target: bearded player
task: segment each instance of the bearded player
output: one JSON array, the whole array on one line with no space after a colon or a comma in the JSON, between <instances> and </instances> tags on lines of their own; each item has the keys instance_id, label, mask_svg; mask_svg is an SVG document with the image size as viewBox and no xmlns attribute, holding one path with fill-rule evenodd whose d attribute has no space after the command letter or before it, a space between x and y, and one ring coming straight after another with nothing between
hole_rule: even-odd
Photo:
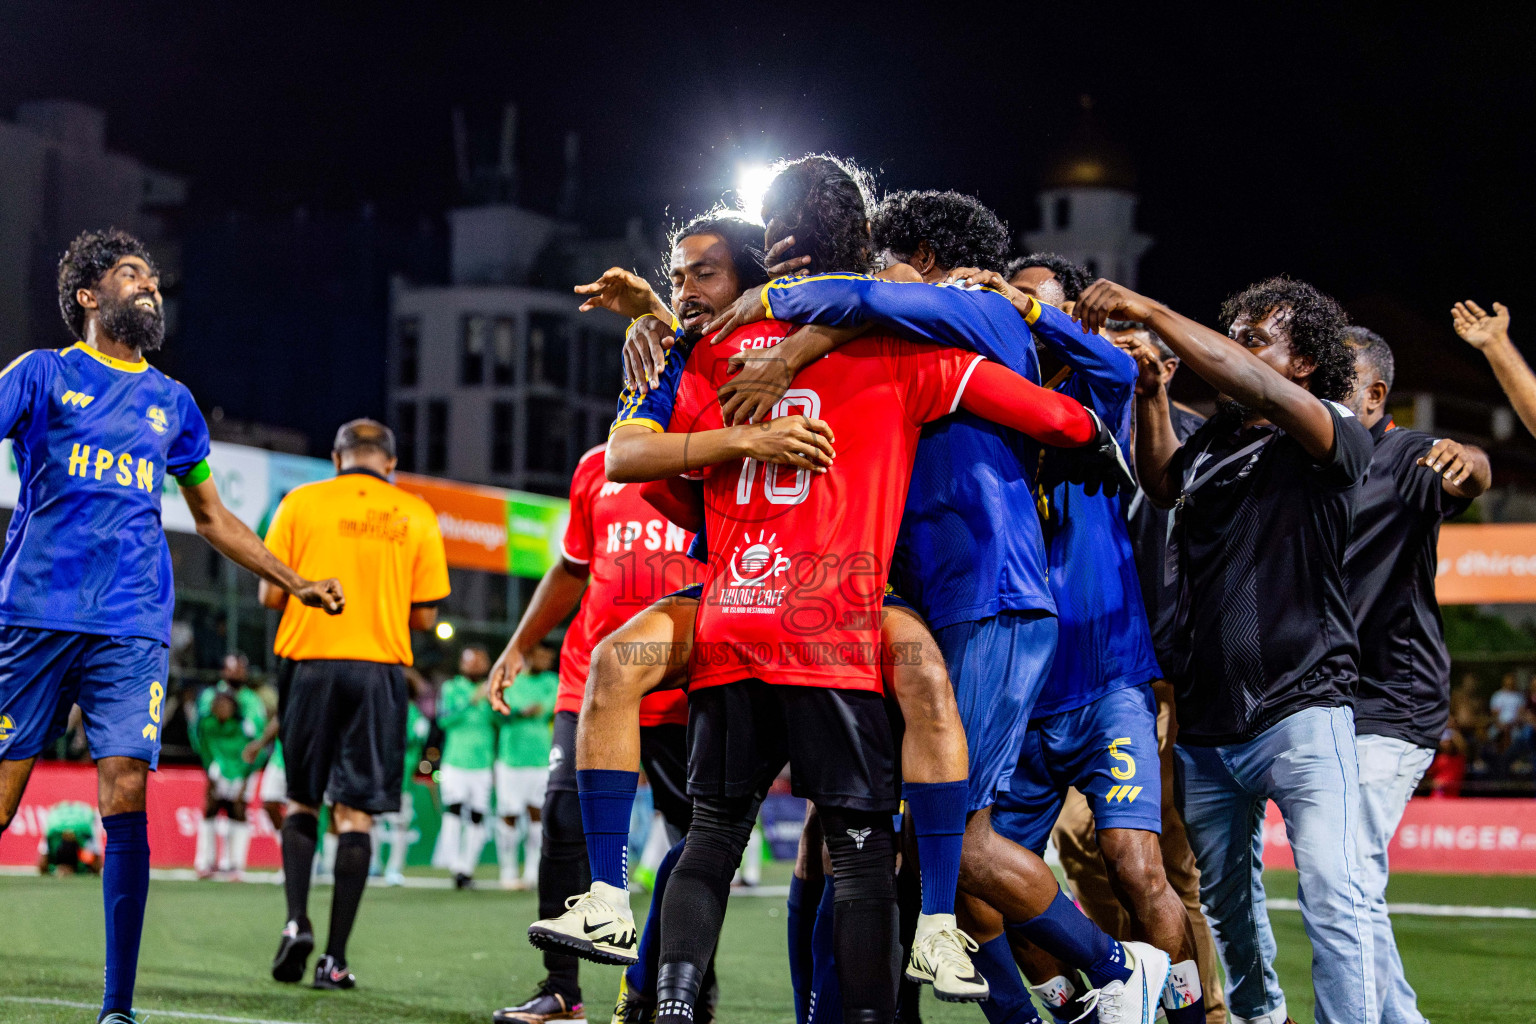
<instances>
[{"instance_id":1,"label":"bearded player","mask_svg":"<svg viewBox=\"0 0 1536 1024\"><path fill-rule=\"evenodd\" d=\"M109 843L101 874L106 917L106 965L100 1022L129 1024L150 870L144 788L159 754L174 590L171 560L161 520L162 485L167 474L177 480L200 534L220 553L308 605L339 614L345 602L338 580L306 581L270 554L256 535L222 505L208 465L210 440L204 420L187 388L148 364L143 355L161 347L165 324L157 269L140 241L116 230L77 236L59 264L58 287L61 313L76 342L65 349L28 351L0 372L0 426L13 442L22 487L0 558L0 830L11 822L38 753L62 733L71 705L79 704L99 778L99 808Z\"/></svg>"}]
</instances>

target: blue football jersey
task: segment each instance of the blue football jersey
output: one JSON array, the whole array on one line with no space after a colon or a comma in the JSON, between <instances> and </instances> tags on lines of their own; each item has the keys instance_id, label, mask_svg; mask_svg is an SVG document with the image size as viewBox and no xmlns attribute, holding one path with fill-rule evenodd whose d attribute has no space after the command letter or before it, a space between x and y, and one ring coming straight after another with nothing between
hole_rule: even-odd
<instances>
[{"instance_id":1,"label":"blue football jersey","mask_svg":"<svg viewBox=\"0 0 1536 1024\"><path fill-rule=\"evenodd\" d=\"M146 362L130 363L108 357L80 342L66 349L28 351L0 373L0 432L11 439L21 485L0 558L0 624L105 635L149 637L168 644L174 601L172 567L161 519L161 495L166 475L184 476L206 458L211 447L206 423L187 389Z\"/></svg>"},{"instance_id":2,"label":"blue football jersey","mask_svg":"<svg viewBox=\"0 0 1536 1024\"><path fill-rule=\"evenodd\" d=\"M962 410L923 428L890 575L893 586L937 629L959 622L982 620L1003 611L1056 610L1049 587L1041 527L1033 509L1038 446L1025 435ZM900 334L976 351L1039 384L1039 369L1030 326L1007 299L996 292L883 281L859 275L825 275L777 280L766 287L763 300L772 318L847 327L873 321ZM1057 312L1037 305L1035 319L1044 311Z\"/></svg>"},{"instance_id":3,"label":"blue football jersey","mask_svg":"<svg viewBox=\"0 0 1536 1024\"><path fill-rule=\"evenodd\" d=\"M1035 719L1082 708L1116 689L1143 684L1160 677L1129 535L1121 510L1121 498L1087 494L1081 485L1055 482L1041 499L1051 586L1058 612L1058 640L1053 664L1031 714ZM1136 361L1098 334L1084 335L1066 315L1056 313L1049 329L1036 328L1039 338L1073 370L1055 389L1093 408L1112 430L1128 461L1130 457ZM1059 480L1051 461L1059 456L1047 447L1042 460L1042 479ZM1058 331L1062 320L1073 329Z\"/></svg>"},{"instance_id":4,"label":"blue football jersey","mask_svg":"<svg viewBox=\"0 0 1536 1024\"><path fill-rule=\"evenodd\" d=\"M671 419L679 381L696 339L686 339L678 327L674 333L675 343L668 351L661 371L658 376L659 384L643 395L634 387L627 387L621 392L616 417L608 433L624 425L643 425L657 432L665 432Z\"/></svg>"}]
</instances>

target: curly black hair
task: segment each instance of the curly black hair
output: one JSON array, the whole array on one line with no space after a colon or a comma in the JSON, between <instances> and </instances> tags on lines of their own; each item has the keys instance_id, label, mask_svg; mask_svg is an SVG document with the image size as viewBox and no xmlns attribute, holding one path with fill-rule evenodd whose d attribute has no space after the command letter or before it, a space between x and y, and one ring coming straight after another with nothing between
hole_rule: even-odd
<instances>
[{"instance_id":1,"label":"curly black hair","mask_svg":"<svg viewBox=\"0 0 1536 1024\"><path fill-rule=\"evenodd\" d=\"M77 291L95 287L106 273L124 257L133 256L141 258L158 277L158 271L145 246L136 238L116 228L98 232L83 232L73 240L59 263L57 283L60 312L74 339L83 337L86 311L77 301Z\"/></svg>"},{"instance_id":2,"label":"curly black hair","mask_svg":"<svg viewBox=\"0 0 1536 1024\"><path fill-rule=\"evenodd\" d=\"M826 154L813 154L784 164L768 187L763 200L762 219L770 227L765 240L769 247L784 237L794 235L796 244L780 256L781 260L809 254L813 260L807 269L816 274L835 271L868 272L875 269L874 253L868 225L871 192L869 175L850 161Z\"/></svg>"},{"instance_id":3,"label":"curly black hair","mask_svg":"<svg viewBox=\"0 0 1536 1024\"><path fill-rule=\"evenodd\" d=\"M1061 286L1066 300L1075 302L1094 278L1086 269L1067 258L1058 254L1041 252L1028 255L1014 260L1007 265L1003 276L1011 280L1021 270L1043 266L1051 271Z\"/></svg>"},{"instance_id":4,"label":"curly black hair","mask_svg":"<svg viewBox=\"0 0 1536 1024\"><path fill-rule=\"evenodd\" d=\"M933 254L938 268L945 271L960 267L976 267L984 270L1001 271L1006 263L1010 240L1009 228L995 213L973 197L952 191L900 191L888 194L881 201L872 219L871 232L876 251L888 251L904 262L908 261L922 243L926 243Z\"/></svg>"},{"instance_id":5,"label":"curly black hair","mask_svg":"<svg viewBox=\"0 0 1536 1024\"><path fill-rule=\"evenodd\" d=\"M738 213L723 206L718 206L675 228L670 237L669 248L674 250L683 238L694 235L713 234L723 239L731 250L733 263L741 288L745 290L760 286L768 281L764 265L764 228Z\"/></svg>"},{"instance_id":6,"label":"curly black hair","mask_svg":"<svg viewBox=\"0 0 1536 1024\"><path fill-rule=\"evenodd\" d=\"M1310 284L1283 276L1277 276L1255 284L1226 300L1221 307L1221 320L1228 328L1241 315L1258 322L1275 310L1288 311L1281 321L1294 354L1311 359L1315 366L1308 385L1311 393L1319 399L1345 402L1352 396L1355 384L1354 354L1346 343L1347 314L1337 301Z\"/></svg>"},{"instance_id":7,"label":"curly black hair","mask_svg":"<svg viewBox=\"0 0 1536 1024\"><path fill-rule=\"evenodd\" d=\"M1390 393L1395 379L1395 361L1391 348L1383 337L1375 332L1361 326L1349 326L1344 329L1345 342L1353 352L1357 366L1363 361L1369 369L1370 376L1364 381L1357 380L1356 384L1370 384L1377 380L1383 381Z\"/></svg>"}]
</instances>

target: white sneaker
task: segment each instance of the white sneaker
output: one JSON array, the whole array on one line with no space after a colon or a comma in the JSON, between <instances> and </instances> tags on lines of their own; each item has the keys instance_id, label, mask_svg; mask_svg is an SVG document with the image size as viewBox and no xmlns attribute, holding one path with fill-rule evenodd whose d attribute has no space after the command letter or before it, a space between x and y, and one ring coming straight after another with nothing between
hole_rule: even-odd
<instances>
[{"instance_id":1,"label":"white sneaker","mask_svg":"<svg viewBox=\"0 0 1536 1024\"><path fill-rule=\"evenodd\" d=\"M1100 1024L1153 1024L1159 1012L1159 1002L1170 968L1170 960L1167 954L1146 943L1126 941L1123 945L1132 963L1132 976L1124 982L1115 981L1089 992L1084 1000L1085 1012L1080 1019L1096 1008Z\"/></svg>"},{"instance_id":2,"label":"white sneaker","mask_svg":"<svg viewBox=\"0 0 1536 1024\"><path fill-rule=\"evenodd\" d=\"M958 927L952 914L920 915L908 965L904 975L913 982L933 984L936 998L948 1002L980 1002L990 997L989 985L975 968L968 954L978 948L977 943Z\"/></svg>"},{"instance_id":3,"label":"white sneaker","mask_svg":"<svg viewBox=\"0 0 1536 1024\"><path fill-rule=\"evenodd\" d=\"M590 891L567 899L567 910L557 917L534 922L528 929L529 940L536 947L554 952L571 953L593 962L626 966L637 962L638 935L625 891L602 882L594 882Z\"/></svg>"}]
</instances>

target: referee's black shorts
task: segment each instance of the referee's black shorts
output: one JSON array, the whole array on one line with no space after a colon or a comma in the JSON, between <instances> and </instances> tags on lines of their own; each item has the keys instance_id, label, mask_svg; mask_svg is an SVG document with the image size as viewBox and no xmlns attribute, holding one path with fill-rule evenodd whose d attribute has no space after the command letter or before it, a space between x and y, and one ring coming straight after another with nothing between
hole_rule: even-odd
<instances>
[{"instance_id":1,"label":"referee's black shorts","mask_svg":"<svg viewBox=\"0 0 1536 1024\"><path fill-rule=\"evenodd\" d=\"M289 800L316 808L329 801L372 814L392 813L400 809L404 770L408 696L406 679L400 665L365 661L316 659L294 661L283 703L280 735L283 743Z\"/></svg>"},{"instance_id":2,"label":"referee's black shorts","mask_svg":"<svg viewBox=\"0 0 1536 1024\"><path fill-rule=\"evenodd\" d=\"M690 691L688 791L691 796L736 799L764 793L787 762L790 768L792 793L822 806L874 812L895 812L899 806L899 711L877 692L805 686L770 685L756 678Z\"/></svg>"}]
</instances>

